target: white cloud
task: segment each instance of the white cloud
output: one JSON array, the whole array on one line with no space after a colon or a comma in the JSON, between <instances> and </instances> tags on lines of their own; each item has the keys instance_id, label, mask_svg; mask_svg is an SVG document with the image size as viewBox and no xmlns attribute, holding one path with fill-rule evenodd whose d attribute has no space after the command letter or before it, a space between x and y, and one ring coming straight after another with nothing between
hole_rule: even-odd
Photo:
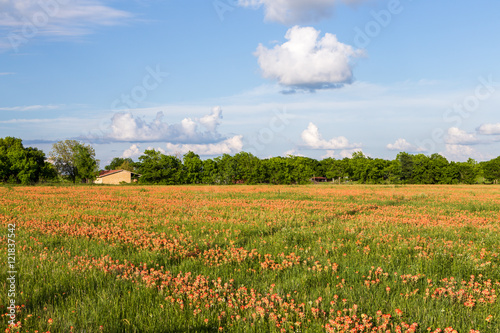
<instances>
[{"instance_id":1,"label":"white cloud","mask_svg":"<svg viewBox=\"0 0 500 333\"><path fill-rule=\"evenodd\" d=\"M423 149L418 147L408 142L404 139L402 138L398 138L394 144L389 144L385 147L390 150L396 151L413 152L421 152L425 150Z\"/></svg>"},{"instance_id":2,"label":"white cloud","mask_svg":"<svg viewBox=\"0 0 500 333\"><path fill-rule=\"evenodd\" d=\"M167 143L166 148L171 153L177 153L184 154L190 151L200 155L213 155L230 154L234 154L239 152L243 149L242 135L237 135L220 142L216 143L204 144L177 144Z\"/></svg>"},{"instance_id":3,"label":"white cloud","mask_svg":"<svg viewBox=\"0 0 500 333\"><path fill-rule=\"evenodd\" d=\"M223 117L222 116L222 109L218 106L213 108L211 113L199 119L199 123L203 125L209 132L215 132L217 127L220 123L220 121Z\"/></svg>"},{"instance_id":4,"label":"white cloud","mask_svg":"<svg viewBox=\"0 0 500 333\"><path fill-rule=\"evenodd\" d=\"M478 141L477 137L473 134L468 133L465 131L455 127L452 127L448 129L448 134L446 138L445 137L445 142L450 145L465 145L478 143Z\"/></svg>"},{"instance_id":5,"label":"white cloud","mask_svg":"<svg viewBox=\"0 0 500 333\"><path fill-rule=\"evenodd\" d=\"M55 121L52 119L9 119L11 120L6 120L0 121L0 123L5 124L21 124L25 123L29 124L30 123L34 124L43 123L52 123ZM67 119L58 119L58 121L65 120Z\"/></svg>"},{"instance_id":6,"label":"white cloud","mask_svg":"<svg viewBox=\"0 0 500 333\"><path fill-rule=\"evenodd\" d=\"M324 37L319 38L320 32L311 27L302 27L296 26L288 30L285 37L288 41L281 45L276 45L273 49L269 49L260 44L255 52L264 77L276 80L281 84L288 87L312 90L336 87L343 84L352 82L352 58L361 56L363 52L338 41L335 35L326 33Z\"/></svg>"},{"instance_id":7,"label":"white cloud","mask_svg":"<svg viewBox=\"0 0 500 333\"><path fill-rule=\"evenodd\" d=\"M335 158L335 151L333 150L327 150L325 155L321 156L321 159L331 158Z\"/></svg>"},{"instance_id":8,"label":"white cloud","mask_svg":"<svg viewBox=\"0 0 500 333\"><path fill-rule=\"evenodd\" d=\"M259 8L262 4L265 8L265 19L268 21L273 21L288 25L309 22L316 22L322 19L328 18L332 16L336 5L337 5L341 2L348 4L353 4L368 1L364 0L287 0L239 0L239 5L245 7Z\"/></svg>"},{"instance_id":9,"label":"white cloud","mask_svg":"<svg viewBox=\"0 0 500 333\"><path fill-rule=\"evenodd\" d=\"M5 107L0 107L0 111L27 111L46 110L51 110L58 109L62 106L60 105L28 105L30 106L25 106Z\"/></svg>"},{"instance_id":10,"label":"white cloud","mask_svg":"<svg viewBox=\"0 0 500 333\"><path fill-rule=\"evenodd\" d=\"M328 140L323 139L321 135L317 126L311 122L309 124L307 129L302 132L301 137L307 148L312 149L319 149L332 150L354 148L358 148L361 144L353 144L349 143L348 139L342 136Z\"/></svg>"},{"instance_id":11,"label":"white cloud","mask_svg":"<svg viewBox=\"0 0 500 333\"><path fill-rule=\"evenodd\" d=\"M233 154L241 151L243 147L242 135L236 135L229 138L225 138L216 131L222 118L222 111L220 107L214 107L209 114L199 118L186 118L177 124L169 124L163 121L164 116L162 112L158 112L155 119L149 122L130 113L116 113L111 120L107 135L106 135L103 140L119 142L121 141L128 142L166 142L166 149L156 148L159 152L174 154L184 154L191 150L200 155L208 155ZM134 144L124 151L122 157L130 157L140 155L139 144ZM153 149L151 146L146 149Z\"/></svg>"},{"instance_id":12,"label":"white cloud","mask_svg":"<svg viewBox=\"0 0 500 333\"><path fill-rule=\"evenodd\" d=\"M4 37L1 38L0 45L4 48L9 45L13 48L25 43L28 40L38 35L43 36L79 36L89 34L98 26L109 26L118 24L131 17L130 13L104 5L103 1L95 0L56 0L50 1L28 0L0 0L0 31Z\"/></svg>"},{"instance_id":13,"label":"white cloud","mask_svg":"<svg viewBox=\"0 0 500 333\"><path fill-rule=\"evenodd\" d=\"M450 160L461 161L465 161L469 159L469 158L473 158L477 160L486 160L492 158L492 156L483 154L477 151L472 147L467 145L453 144L446 144L446 151L440 154L444 156Z\"/></svg>"},{"instance_id":14,"label":"white cloud","mask_svg":"<svg viewBox=\"0 0 500 333\"><path fill-rule=\"evenodd\" d=\"M144 142L158 142L163 141L175 143L211 143L219 141L223 138L217 131L217 127L222 116L222 111L219 107L215 107L210 114L198 119L185 118L178 124L169 124L163 121L164 116L163 112L158 112L154 120L149 122L130 113L120 112L113 115L110 126L104 139L109 141ZM205 127L205 131L201 130L200 127Z\"/></svg>"},{"instance_id":15,"label":"white cloud","mask_svg":"<svg viewBox=\"0 0 500 333\"><path fill-rule=\"evenodd\" d=\"M2 72L1 71L0 76L13 75L16 73L10 72Z\"/></svg>"},{"instance_id":16,"label":"white cloud","mask_svg":"<svg viewBox=\"0 0 500 333\"><path fill-rule=\"evenodd\" d=\"M322 156L321 155L321 159L332 158L337 158L335 159L341 158L339 159L347 158L351 158L353 153L358 152L362 152L362 149L358 148L354 148L356 149L349 149L340 151L340 153L338 153L338 157L334 150L327 150L326 154Z\"/></svg>"},{"instance_id":17,"label":"white cloud","mask_svg":"<svg viewBox=\"0 0 500 333\"><path fill-rule=\"evenodd\" d=\"M131 146L123 152L122 157L125 158L130 158L135 157L141 155L141 151L139 149L140 145L138 144L134 144Z\"/></svg>"},{"instance_id":18,"label":"white cloud","mask_svg":"<svg viewBox=\"0 0 500 333\"><path fill-rule=\"evenodd\" d=\"M487 123L486 124L482 124L477 130L477 131L479 134L488 135L500 135L500 123L493 124Z\"/></svg>"},{"instance_id":19,"label":"white cloud","mask_svg":"<svg viewBox=\"0 0 500 333\"><path fill-rule=\"evenodd\" d=\"M166 151L162 148L161 147L155 148L151 146L148 146L146 150L154 150L158 151L163 154L166 154Z\"/></svg>"},{"instance_id":20,"label":"white cloud","mask_svg":"<svg viewBox=\"0 0 500 333\"><path fill-rule=\"evenodd\" d=\"M300 153L296 150L295 149L291 149L286 151L283 153L283 156L287 157L288 156L295 156L304 157L304 155Z\"/></svg>"},{"instance_id":21,"label":"white cloud","mask_svg":"<svg viewBox=\"0 0 500 333\"><path fill-rule=\"evenodd\" d=\"M353 153L358 152L362 152L362 149L358 148L354 148L356 149L342 150L339 154L341 158L351 158L353 154Z\"/></svg>"}]
</instances>

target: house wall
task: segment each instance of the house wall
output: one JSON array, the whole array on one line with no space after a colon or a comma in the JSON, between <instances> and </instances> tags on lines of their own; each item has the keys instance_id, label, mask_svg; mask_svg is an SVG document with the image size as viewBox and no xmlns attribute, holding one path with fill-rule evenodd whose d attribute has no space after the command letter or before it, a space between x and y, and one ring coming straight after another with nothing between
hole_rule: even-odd
<instances>
[{"instance_id":1,"label":"house wall","mask_svg":"<svg viewBox=\"0 0 500 333\"><path fill-rule=\"evenodd\" d=\"M131 182L131 173L126 171L121 171L123 172L120 172L103 177L96 180L96 183L103 184L120 184L120 182L132 183Z\"/></svg>"}]
</instances>

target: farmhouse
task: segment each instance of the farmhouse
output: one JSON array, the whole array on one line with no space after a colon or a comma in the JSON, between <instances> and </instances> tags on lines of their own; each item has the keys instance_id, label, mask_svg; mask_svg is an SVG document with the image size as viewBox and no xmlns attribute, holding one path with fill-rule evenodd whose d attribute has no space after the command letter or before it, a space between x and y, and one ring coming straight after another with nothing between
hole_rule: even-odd
<instances>
[{"instance_id":1,"label":"farmhouse","mask_svg":"<svg viewBox=\"0 0 500 333\"><path fill-rule=\"evenodd\" d=\"M313 177L309 180L314 183L322 182L326 182L329 180L325 177Z\"/></svg>"},{"instance_id":2,"label":"farmhouse","mask_svg":"<svg viewBox=\"0 0 500 333\"><path fill-rule=\"evenodd\" d=\"M127 170L110 170L108 171L101 171L97 179L93 182L96 184L119 184L123 182L127 183L136 182L140 175Z\"/></svg>"}]
</instances>

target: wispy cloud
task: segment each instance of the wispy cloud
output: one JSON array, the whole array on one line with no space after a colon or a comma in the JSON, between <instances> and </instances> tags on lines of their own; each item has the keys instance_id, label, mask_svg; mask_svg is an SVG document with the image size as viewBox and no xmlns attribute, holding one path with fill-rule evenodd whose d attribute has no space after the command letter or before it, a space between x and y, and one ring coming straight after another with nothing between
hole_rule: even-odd
<instances>
[{"instance_id":1,"label":"wispy cloud","mask_svg":"<svg viewBox=\"0 0 500 333\"><path fill-rule=\"evenodd\" d=\"M0 107L0 111L28 111L49 110L53 110L61 108L62 105L31 105L27 106L23 106L5 107Z\"/></svg>"},{"instance_id":2,"label":"wispy cloud","mask_svg":"<svg viewBox=\"0 0 500 333\"><path fill-rule=\"evenodd\" d=\"M38 36L61 37L70 37L86 35L92 33L98 26L111 26L119 24L132 17L132 14L103 4L103 1L95 0L57 0L49 1L27 0L20 1L16 0L2 0L0 4L0 32L4 37L0 38L0 48L11 47L15 49L24 44L30 39Z\"/></svg>"},{"instance_id":3,"label":"wispy cloud","mask_svg":"<svg viewBox=\"0 0 500 333\"><path fill-rule=\"evenodd\" d=\"M49 119L8 119L10 120L6 120L0 121L0 124L11 124L30 123L50 123L54 121L55 120Z\"/></svg>"}]
</instances>

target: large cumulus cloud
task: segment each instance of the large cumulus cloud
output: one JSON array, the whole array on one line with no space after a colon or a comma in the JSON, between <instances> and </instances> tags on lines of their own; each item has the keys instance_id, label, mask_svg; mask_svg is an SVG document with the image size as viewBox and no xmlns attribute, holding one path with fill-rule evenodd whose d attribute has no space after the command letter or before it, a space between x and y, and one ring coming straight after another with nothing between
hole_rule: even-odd
<instances>
[{"instance_id":1,"label":"large cumulus cloud","mask_svg":"<svg viewBox=\"0 0 500 333\"><path fill-rule=\"evenodd\" d=\"M288 41L271 49L260 44L255 52L264 77L278 81L282 85L294 89L305 89L310 90L336 87L351 82L353 78L352 65L353 58L359 57L364 53L360 50L355 50L352 46L339 42L335 35L327 33L320 39L320 32L312 27L302 27L296 26L288 30L285 37Z\"/></svg>"},{"instance_id":2,"label":"large cumulus cloud","mask_svg":"<svg viewBox=\"0 0 500 333\"><path fill-rule=\"evenodd\" d=\"M217 128L222 118L222 111L220 107L215 107L209 114L200 118L185 118L179 123L170 124L165 121L163 112L158 112L155 118L151 122L136 116L129 112L120 112L113 115L109 128L104 137L105 140L110 141L135 142L159 142L182 143L211 143L219 141L224 138L218 133Z\"/></svg>"}]
</instances>

